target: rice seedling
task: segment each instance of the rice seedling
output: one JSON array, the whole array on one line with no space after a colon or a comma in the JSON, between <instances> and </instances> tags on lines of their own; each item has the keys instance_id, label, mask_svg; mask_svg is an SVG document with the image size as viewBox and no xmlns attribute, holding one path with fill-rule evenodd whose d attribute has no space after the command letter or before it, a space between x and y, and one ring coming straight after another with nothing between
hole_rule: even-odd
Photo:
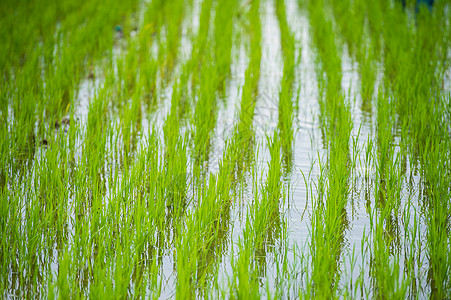
<instances>
[{"instance_id":1,"label":"rice seedling","mask_svg":"<svg viewBox=\"0 0 451 300\"><path fill-rule=\"evenodd\" d=\"M0 260L0 298L307 298L448 298L451 293L450 270L450 96L450 70L451 16L448 2L438 2L430 9L408 0L404 7L400 1L209 0L93 1L1 1L0 5ZM303 143L308 134L311 145Z\"/></svg>"},{"instance_id":2,"label":"rice seedling","mask_svg":"<svg viewBox=\"0 0 451 300\"><path fill-rule=\"evenodd\" d=\"M279 127L284 155L285 167L289 171L291 168L293 136L294 136L293 129L294 109L298 106L293 104L293 86L295 78L295 69L297 64L296 59L296 52L300 50L296 48L296 42L292 32L290 30L287 21L284 1L276 1L276 13L278 18L281 35L281 45L284 58L283 75L281 81L281 87L279 95L279 106L278 110L279 114Z\"/></svg>"}]
</instances>

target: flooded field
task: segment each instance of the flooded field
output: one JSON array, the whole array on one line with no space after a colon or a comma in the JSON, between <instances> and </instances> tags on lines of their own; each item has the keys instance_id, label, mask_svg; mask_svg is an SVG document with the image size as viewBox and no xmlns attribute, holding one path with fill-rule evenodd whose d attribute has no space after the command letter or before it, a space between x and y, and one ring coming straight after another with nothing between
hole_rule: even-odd
<instances>
[{"instance_id":1,"label":"flooded field","mask_svg":"<svg viewBox=\"0 0 451 300\"><path fill-rule=\"evenodd\" d=\"M448 299L451 295L451 15L449 2L436 0L433 6L415 1L365 0L121 0L63 1L33 0L18 4L11 0L0 2L0 64L1 68L0 105L0 296L5 299L26 298L180 298L258 299L263 298L317 298Z\"/></svg>"}]
</instances>

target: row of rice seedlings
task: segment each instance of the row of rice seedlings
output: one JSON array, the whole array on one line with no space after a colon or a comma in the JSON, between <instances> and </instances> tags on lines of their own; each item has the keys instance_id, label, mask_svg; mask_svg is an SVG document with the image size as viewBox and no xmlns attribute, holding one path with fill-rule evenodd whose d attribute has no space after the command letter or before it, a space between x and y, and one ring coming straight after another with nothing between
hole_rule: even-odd
<instances>
[{"instance_id":1,"label":"row of rice seedlings","mask_svg":"<svg viewBox=\"0 0 451 300\"><path fill-rule=\"evenodd\" d=\"M143 14L143 20L137 40L138 40L138 46L136 50L135 55L139 64L139 69L138 84L142 89L142 102L146 105L148 114L151 114L157 107L158 103L157 90L158 86L157 77L161 62L155 57L155 53L160 47L162 43L159 38L162 28L164 28L164 21L162 15L165 10L165 1L153 1L148 4L147 8ZM135 71L132 67L130 70Z\"/></svg>"},{"instance_id":2,"label":"row of rice seedlings","mask_svg":"<svg viewBox=\"0 0 451 300\"><path fill-rule=\"evenodd\" d=\"M425 210L425 218L428 226L427 239L427 252L428 262L427 281L430 287L431 296L438 298L446 298L451 292L451 285L449 275L451 269L450 252L450 217L451 209L450 200L451 196L450 189L450 146L449 139L441 140L431 138L426 141L426 149L422 151L420 155L423 166L422 168L424 184L422 192Z\"/></svg>"},{"instance_id":3,"label":"row of rice seedlings","mask_svg":"<svg viewBox=\"0 0 451 300\"><path fill-rule=\"evenodd\" d=\"M220 163L218 175L210 174L209 178L203 177L204 182L198 182L198 202L194 211L189 214L184 225L178 229L182 232L177 236L176 245L177 277L176 293L177 297L186 297L186 295L212 295L219 292L218 287L218 265L221 261L223 254L227 252L228 240L230 225L231 210L233 202L233 196L232 192L235 184L233 173L234 167L239 158L235 139L226 145L223 157Z\"/></svg>"},{"instance_id":4,"label":"row of rice seedlings","mask_svg":"<svg viewBox=\"0 0 451 300\"><path fill-rule=\"evenodd\" d=\"M245 171L253 159L255 134L253 126L253 122L257 100L260 75L261 55L261 38L262 33L259 10L260 6L260 0L257 0L252 2L247 15L249 22L249 29L247 32L249 36L249 63L245 73L245 82L243 87L238 120L233 131L233 135L231 139L238 152L238 159L235 169L237 182Z\"/></svg>"},{"instance_id":5,"label":"row of rice seedlings","mask_svg":"<svg viewBox=\"0 0 451 300\"><path fill-rule=\"evenodd\" d=\"M400 260L401 248L401 235L399 221L401 210L401 194L403 182L403 177L401 171L401 166L400 153L395 151L396 146L394 142L393 132L394 128L393 105L388 97L379 92L377 99L377 160L376 185L374 191L375 204L374 208L370 213L370 222L372 233L371 267L370 274L372 278L374 296L379 297L386 295L397 298L405 298L409 284L409 280L402 271L403 266Z\"/></svg>"},{"instance_id":6,"label":"row of rice seedlings","mask_svg":"<svg viewBox=\"0 0 451 300\"><path fill-rule=\"evenodd\" d=\"M230 216L233 199L231 192L235 184L234 167L240 160L240 142L238 133L234 135L227 143L219 167L218 175L210 174L209 178L203 176L195 183L197 204L192 212L187 217L185 222L180 223L176 229L179 233L175 242L176 252L177 279L176 288L176 297L183 298L190 294L190 297L211 295L215 294L219 297L218 282L218 266L224 252L227 252L227 245L230 226Z\"/></svg>"},{"instance_id":7,"label":"row of rice seedlings","mask_svg":"<svg viewBox=\"0 0 451 300\"><path fill-rule=\"evenodd\" d=\"M216 108L215 91L214 82L217 78L211 78L210 75L217 77L214 72L211 71L212 67L205 64L210 63L205 58L206 54L211 57L210 52L205 53L209 43L208 37L211 12L212 8L212 0L202 1L201 12L199 18L199 34L193 46L192 56L188 67L194 71L193 78L193 85L196 89L196 93L197 101L195 105L193 120L194 132L193 140L194 146L194 156L196 160L196 165L206 160L208 153L210 139L208 135L215 123ZM201 75L201 70L205 70L204 73L211 72L211 73L204 76ZM209 127L205 122L209 122Z\"/></svg>"},{"instance_id":8,"label":"row of rice seedlings","mask_svg":"<svg viewBox=\"0 0 451 300\"><path fill-rule=\"evenodd\" d=\"M274 135L268 142L271 158L268 164L268 172L266 182L260 187L257 186L259 181L253 173L255 189L261 191L255 193L254 200L250 207L247 215L242 237L240 237L238 248L239 251L238 258L232 258L232 266L234 271L231 283L231 295L235 298L249 298L260 297L262 294L260 281L266 277L266 265L268 261L267 253L277 251L276 245L279 238L284 237L285 240L287 235L282 235L282 230L285 225L280 210L284 204L285 194L283 185L281 180L282 174L281 147L280 138L275 131ZM287 292L281 289L282 285L276 285L275 297L280 297ZM272 298L271 291L267 290L265 295ZM282 282L285 271L278 280Z\"/></svg>"},{"instance_id":9,"label":"row of rice seedlings","mask_svg":"<svg viewBox=\"0 0 451 300\"><path fill-rule=\"evenodd\" d=\"M165 160L164 165L164 175L166 191L165 195L167 211L163 230L167 231L166 237L169 249L176 242L176 232L178 229L178 224L184 217L189 203L188 192L188 183L189 179L187 174L188 160L187 148L188 144L188 134L182 135L181 128L183 124L184 113L184 106L182 103L188 95L187 87L188 85L188 76L183 70L179 79L173 86L170 112L163 126L165 151L164 156ZM174 232L172 235L173 241L169 240L171 236L170 232L171 228Z\"/></svg>"},{"instance_id":10,"label":"row of rice seedlings","mask_svg":"<svg viewBox=\"0 0 451 300\"><path fill-rule=\"evenodd\" d=\"M118 116L120 123L120 127L122 139L123 150L119 152L124 156L121 155L120 160L129 159L130 155L136 150L137 136L141 130L142 112L141 106L142 102L141 95L141 88L136 82L138 66L137 57L135 53L137 45L131 40L129 44L130 51L126 54L116 60L117 64L117 76L114 76L107 85L112 89L110 102L113 113L121 112Z\"/></svg>"},{"instance_id":11,"label":"row of rice seedlings","mask_svg":"<svg viewBox=\"0 0 451 300\"><path fill-rule=\"evenodd\" d=\"M284 157L284 162L286 170L289 171L291 168L293 140L294 140L293 123L297 106L293 102L293 94L294 96L293 86L295 78L295 70L300 58L296 57L297 51L301 51L296 46L295 38L288 25L285 9L285 1L275 1L276 10L276 14L279 21L279 26L281 34L281 44L284 61L283 74L281 81L281 86L279 94L279 104L278 111L279 115L278 124Z\"/></svg>"},{"instance_id":12,"label":"row of rice seedlings","mask_svg":"<svg viewBox=\"0 0 451 300\"><path fill-rule=\"evenodd\" d=\"M390 4L390 1L369 1L365 0L366 4L366 15L370 38L374 50L374 54L377 59L382 59L382 48L385 43L383 42L382 35L383 30L384 26L384 17L387 10Z\"/></svg>"},{"instance_id":13,"label":"row of rice seedlings","mask_svg":"<svg viewBox=\"0 0 451 300\"><path fill-rule=\"evenodd\" d=\"M164 58L160 58L159 61L162 61L161 65L166 67L164 69L170 70L173 68L178 55L181 39L181 29L182 21L186 10L192 5L192 1L187 1L179 0L168 2L164 7L164 17L167 25L166 28L166 37L164 46L160 45L159 50L159 56ZM164 71L161 77L165 78Z\"/></svg>"},{"instance_id":14,"label":"row of rice seedlings","mask_svg":"<svg viewBox=\"0 0 451 300\"><path fill-rule=\"evenodd\" d=\"M350 56L358 56L363 54L361 47L362 38L364 33L365 9L365 2L360 0L358 1L339 1L333 0L330 2L335 18L337 28L348 46Z\"/></svg>"},{"instance_id":15,"label":"row of rice seedlings","mask_svg":"<svg viewBox=\"0 0 451 300\"><path fill-rule=\"evenodd\" d=\"M232 60L233 37L234 19L236 15L239 2L238 0L218 0L215 7L214 30L215 41L213 46L214 48L214 59L216 63L218 78L218 82L219 84L218 89L224 91L225 87L225 80L229 74Z\"/></svg>"},{"instance_id":16,"label":"row of rice seedlings","mask_svg":"<svg viewBox=\"0 0 451 300\"><path fill-rule=\"evenodd\" d=\"M320 92L320 115L328 156L327 166L320 166L327 169L327 183L325 177L319 176L319 195L314 207L312 238L311 246L312 256L312 277L313 289L311 293L317 297L332 297L340 292L338 286L340 275L340 263L345 231L348 225L346 207L349 190L348 186L349 166L349 142L352 124L349 107L341 90L341 62L331 22L325 16L322 2L311 1L308 6L313 34L313 42L318 51L317 71L319 79L318 83Z\"/></svg>"},{"instance_id":17,"label":"row of rice seedlings","mask_svg":"<svg viewBox=\"0 0 451 300\"><path fill-rule=\"evenodd\" d=\"M192 83L193 87L197 86L200 82L200 77L199 73L204 59L204 54L207 49L208 51L207 43L208 35L210 27L210 22L212 10L213 0L206 0L202 2L201 9L199 17L199 22L198 35L193 43L193 47L191 55L190 65L189 69L192 70Z\"/></svg>"},{"instance_id":18,"label":"row of rice seedlings","mask_svg":"<svg viewBox=\"0 0 451 300\"><path fill-rule=\"evenodd\" d=\"M193 120L194 129L193 132L194 156L196 161L195 166L202 167L207 160L209 156L213 131L216 124L218 103L217 100L216 88L219 81L219 76L213 63L211 53L209 53L204 55L206 58L201 69L199 86L196 92L197 101L195 105Z\"/></svg>"}]
</instances>

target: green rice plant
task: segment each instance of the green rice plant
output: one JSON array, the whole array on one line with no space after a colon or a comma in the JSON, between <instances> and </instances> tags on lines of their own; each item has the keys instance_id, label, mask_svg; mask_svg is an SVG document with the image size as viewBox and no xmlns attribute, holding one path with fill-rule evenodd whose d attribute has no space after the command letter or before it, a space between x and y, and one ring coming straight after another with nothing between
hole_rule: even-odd
<instances>
[{"instance_id":1,"label":"green rice plant","mask_svg":"<svg viewBox=\"0 0 451 300\"><path fill-rule=\"evenodd\" d=\"M398 218L400 214L400 203L402 183L402 179L399 156L395 155L392 130L393 131L394 123L392 118L393 114L390 99L379 92L377 99L377 111L378 115L377 122L377 146L378 144L377 163L378 168L377 177L377 183L375 191L376 205L375 226L373 234L373 261L372 263L375 289L377 295L391 295L394 297L405 297L409 283L408 279L404 277L399 278L402 271L402 267L399 262L399 255L397 249L399 249L400 237Z\"/></svg>"},{"instance_id":2,"label":"green rice plant","mask_svg":"<svg viewBox=\"0 0 451 300\"><path fill-rule=\"evenodd\" d=\"M167 48L161 53L166 53L167 57L165 65L166 64L169 68L174 66L174 62L177 58L177 54L181 38L181 34L180 33L181 29L181 25L185 10L187 6L185 1L174 1L165 6L166 12L165 11L167 22L167 34L166 38ZM173 19L177 20L174 23Z\"/></svg>"},{"instance_id":3,"label":"green rice plant","mask_svg":"<svg viewBox=\"0 0 451 300\"><path fill-rule=\"evenodd\" d=\"M162 22L161 26L165 25L165 32L159 32L158 56L157 60L160 67L160 74L164 84L171 74L177 59L180 46L181 36L181 27L183 19L185 15L185 10L192 1L187 1L180 0L169 2L161 1L156 1L160 7L160 11Z\"/></svg>"},{"instance_id":4,"label":"green rice plant","mask_svg":"<svg viewBox=\"0 0 451 300\"><path fill-rule=\"evenodd\" d=\"M313 4L311 1L308 8L313 26L313 41L318 51L317 71L319 78L318 82L320 93L320 118L322 122L328 153L327 167L321 164L321 168L327 168L327 184L323 177L319 177L319 194L312 222L313 226L312 243L312 274L313 288L312 292L315 297L332 297L340 293L337 286L340 276L340 258L343 246L344 234L349 223L346 210L349 187L348 183L350 162L349 154L349 142L352 125L349 106L341 90L341 63L331 22L326 19L321 2Z\"/></svg>"},{"instance_id":5,"label":"green rice plant","mask_svg":"<svg viewBox=\"0 0 451 300\"><path fill-rule=\"evenodd\" d=\"M216 62L216 71L218 75L218 89L224 89L224 81L229 74L232 56L233 36L234 19L238 5L238 0L218 0L216 4L214 24L214 58Z\"/></svg>"},{"instance_id":6,"label":"green rice plant","mask_svg":"<svg viewBox=\"0 0 451 300\"><path fill-rule=\"evenodd\" d=\"M365 10L365 3L362 1L338 1L332 0L331 4L337 27L346 42L348 46L349 52L351 56L356 55L357 57L362 54L360 52L360 45L362 41L362 37L364 32Z\"/></svg>"},{"instance_id":7,"label":"green rice plant","mask_svg":"<svg viewBox=\"0 0 451 300\"><path fill-rule=\"evenodd\" d=\"M449 185L449 176L443 174L449 174L449 153L448 142L433 142L432 139L426 146L429 150L422 153L422 160L424 160L424 165L423 170L425 179L424 194L426 207L428 212L427 219L428 230L427 235L428 254L429 266L427 276L428 282L430 286L432 296L440 298L450 293L450 281L447 275L450 269L449 252L449 245L450 243L448 231L449 227L450 198Z\"/></svg>"},{"instance_id":8,"label":"green rice plant","mask_svg":"<svg viewBox=\"0 0 451 300\"><path fill-rule=\"evenodd\" d=\"M196 105L193 123L195 128L193 140L194 142L194 151L196 159L196 162L203 162L207 160L210 148L211 132L216 124L217 111L216 94L216 85L218 78L215 71L212 67L210 62L206 62L211 65L203 67L201 76L202 80L198 92L198 100Z\"/></svg>"},{"instance_id":9,"label":"green rice plant","mask_svg":"<svg viewBox=\"0 0 451 300\"><path fill-rule=\"evenodd\" d=\"M376 65L374 61L373 50L371 44L368 43L366 46L361 46L361 51L364 53L360 55L359 67L359 71L361 84L361 89L362 105L361 110L367 113L371 114L372 110L372 101L374 90L375 83L376 79Z\"/></svg>"},{"instance_id":10,"label":"green rice plant","mask_svg":"<svg viewBox=\"0 0 451 300\"><path fill-rule=\"evenodd\" d=\"M281 41L284 60L283 75L281 81L281 88L279 94L279 106L278 110L279 114L279 123L278 125L282 142L282 147L284 154L285 167L287 171L291 169L292 151L292 146L294 137L293 124L296 105L293 104L293 94L294 96L293 86L295 78L295 69L298 64L299 60L296 62L297 51L300 51L296 47L296 42L293 34L290 30L287 21L284 1L275 1L276 12L279 22L279 26L281 34Z\"/></svg>"},{"instance_id":11,"label":"green rice plant","mask_svg":"<svg viewBox=\"0 0 451 300\"><path fill-rule=\"evenodd\" d=\"M384 17L386 12L388 1L365 1L366 6L368 25L370 33L371 43L374 50L374 54L376 58L380 58L383 44L382 39L382 33L384 26Z\"/></svg>"},{"instance_id":12,"label":"green rice plant","mask_svg":"<svg viewBox=\"0 0 451 300\"><path fill-rule=\"evenodd\" d=\"M308 6L311 23L315 25L312 26L312 36L314 45L317 47L318 55L318 63L320 67L319 73L324 71L325 75L319 74L318 78L324 78L324 85L327 85L327 89L331 91L336 91L341 89L341 79L342 75L341 68L341 62L334 36L332 32L332 25L330 21L326 20L323 10L323 6L321 1L309 1L309 6Z\"/></svg>"},{"instance_id":13,"label":"green rice plant","mask_svg":"<svg viewBox=\"0 0 451 300\"><path fill-rule=\"evenodd\" d=\"M271 161L269 162L266 183L261 186L261 194L256 194L254 201L249 209L249 213L246 219L246 226L243 232L243 237L240 241L239 247L240 251L237 261L234 260L233 269L237 271L232 280L233 297L251 297L261 295L257 283L257 276L264 277L266 272L266 263L267 259L266 254L271 248L279 237L283 226L283 221L281 217L280 209L283 205L285 195L283 186L281 180L282 173L281 150L281 144L280 139L276 133L270 140L268 137L268 144L270 148ZM252 280L248 283L249 278Z\"/></svg>"},{"instance_id":14,"label":"green rice plant","mask_svg":"<svg viewBox=\"0 0 451 300\"><path fill-rule=\"evenodd\" d=\"M282 205L281 201L284 199L283 189L281 179L282 174L281 171L280 139L278 135L274 135L272 140L268 141L270 150L271 160L268 166L268 172L265 186L263 188L261 198L255 204L253 213L254 217L254 223L255 231L257 235L255 244L256 250L266 251L266 244L273 244L275 239L280 235L280 214L279 210Z\"/></svg>"},{"instance_id":15,"label":"green rice plant","mask_svg":"<svg viewBox=\"0 0 451 300\"><path fill-rule=\"evenodd\" d=\"M201 11L199 17L199 27L198 34L194 41L192 53L190 62L191 62L189 69L191 69L193 73L192 77L193 87L200 83L199 73L204 59L204 52L210 47L207 47L207 40L210 27L209 27L211 15L213 0L206 0L202 2Z\"/></svg>"},{"instance_id":16,"label":"green rice plant","mask_svg":"<svg viewBox=\"0 0 451 300\"><path fill-rule=\"evenodd\" d=\"M260 7L260 0L255 0L257 1L252 1L249 11L250 28L249 33L251 34L250 39L250 47L251 51L250 58L250 63L252 64L253 76L254 96L258 87L258 83L260 76L261 54L262 27L259 13Z\"/></svg>"},{"instance_id":17,"label":"green rice plant","mask_svg":"<svg viewBox=\"0 0 451 300\"><path fill-rule=\"evenodd\" d=\"M201 293L211 287L211 282L214 281L216 272L209 272L216 267L217 256L221 254L225 236L221 234L221 221L223 203L227 200L216 197L217 181L216 176L210 176L208 184L204 184L198 198L199 200L196 211L187 217L186 225L186 229L178 234L177 247L177 255L178 259L177 266L178 281L177 296L190 295L194 296L196 292ZM185 243L180 243L185 240Z\"/></svg>"},{"instance_id":18,"label":"green rice plant","mask_svg":"<svg viewBox=\"0 0 451 300\"><path fill-rule=\"evenodd\" d=\"M188 86L188 81L187 68L183 70L179 80L174 83L173 87L170 112L166 119L163 129L165 141L166 149L168 150L167 157L172 157L174 153L170 152L171 150L175 149L175 144L179 135L180 127L184 124L182 124L184 116L187 112L187 108Z\"/></svg>"},{"instance_id":19,"label":"green rice plant","mask_svg":"<svg viewBox=\"0 0 451 300\"><path fill-rule=\"evenodd\" d=\"M166 206L168 210L168 215L167 217L168 221L172 220L176 220L184 215L188 202L187 194L188 184L187 168L188 164L187 149L187 136L177 138L176 144L171 146L172 148L166 153L166 157L164 173L165 175L164 179L166 187ZM177 160L169 159L169 157L177 157Z\"/></svg>"},{"instance_id":20,"label":"green rice plant","mask_svg":"<svg viewBox=\"0 0 451 300\"><path fill-rule=\"evenodd\" d=\"M238 258L232 257L233 276L230 294L232 298L236 299L253 298L259 298L261 295L259 290L258 275L255 266L254 268L255 260L253 253L254 246L252 236L255 234L250 231L245 231L243 240L239 240L239 250Z\"/></svg>"},{"instance_id":21,"label":"green rice plant","mask_svg":"<svg viewBox=\"0 0 451 300\"><path fill-rule=\"evenodd\" d=\"M235 169L238 180L251 162L253 158L255 134L253 128L253 121L254 117L258 91L258 87L260 75L261 49L261 25L259 13L260 1L254 1L249 9L248 16L250 23L250 28L249 32L250 38L250 60L247 68L245 72L245 81L242 94L241 99L238 123L235 126L231 140L235 143L232 147L236 149L237 153L237 157Z\"/></svg>"}]
</instances>

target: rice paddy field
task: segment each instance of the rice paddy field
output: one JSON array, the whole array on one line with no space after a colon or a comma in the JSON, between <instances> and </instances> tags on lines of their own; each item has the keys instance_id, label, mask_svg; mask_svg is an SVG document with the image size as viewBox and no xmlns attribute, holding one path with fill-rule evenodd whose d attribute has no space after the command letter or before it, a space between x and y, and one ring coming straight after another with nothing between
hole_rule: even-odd
<instances>
[{"instance_id":1,"label":"rice paddy field","mask_svg":"<svg viewBox=\"0 0 451 300\"><path fill-rule=\"evenodd\" d=\"M191 298L249 299L270 298L306 298L449 299L451 295L451 3L438 0L429 8L414 1L364 0L76 0L6 0L0 2L0 297L5 299L40 298L58 299Z\"/></svg>"}]
</instances>

